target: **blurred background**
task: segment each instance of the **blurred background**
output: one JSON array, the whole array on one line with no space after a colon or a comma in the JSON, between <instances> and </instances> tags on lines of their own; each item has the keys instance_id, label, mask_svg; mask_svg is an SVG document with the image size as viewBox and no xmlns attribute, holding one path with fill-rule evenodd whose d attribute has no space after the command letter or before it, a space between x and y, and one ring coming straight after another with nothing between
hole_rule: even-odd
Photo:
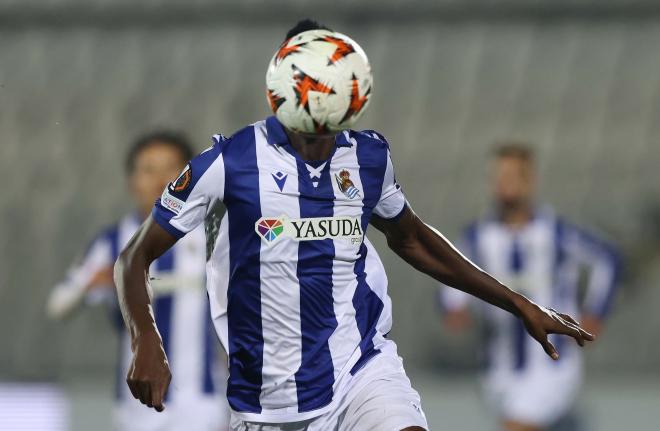
<instances>
[{"instance_id":1,"label":"blurred background","mask_svg":"<svg viewBox=\"0 0 660 431\"><path fill-rule=\"evenodd\" d=\"M358 40L369 56L374 73L374 97L359 127L377 129L390 141L399 180L416 211L452 239L468 221L489 209L488 156L494 141L511 138L532 142L540 162L540 195L571 220L600 230L623 250L626 264L613 314L600 341L587 349L588 378L578 405L588 430L648 430L660 428L660 197L660 2L636 0L372 0L352 1L105 0L0 0L0 269L0 405L7 409L22 396L68 411L58 418L74 430L109 429L117 340L104 313L89 307L64 323L47 320L44 309L49 292L99 229L113 222L130 208L123 176L123 157L133 137L155 127L182 129L193 137L199 151L207 146L213 133L228 134L269 114L265 96L265 67L289 28L301 17L312 17ZM434 302L436 283L415 272L387 250L380 234L371 232L388 269L395 324L392 332L413 382L420 391L432 429L494 429L489 416L482 406L475 375L477 334L462 338L446 334Z\"/></svg>"}]
</instances>

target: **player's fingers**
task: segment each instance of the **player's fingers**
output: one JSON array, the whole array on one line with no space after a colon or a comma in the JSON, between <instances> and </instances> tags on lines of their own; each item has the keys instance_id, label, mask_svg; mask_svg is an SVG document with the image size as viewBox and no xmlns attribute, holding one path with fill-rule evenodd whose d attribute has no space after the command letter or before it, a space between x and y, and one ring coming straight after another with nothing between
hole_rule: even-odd
<instances>
[{"instance_id":1,"label":"player's fingers","mask_svg":"<svg viewBox=\"0 0 660 431\"><path fill-rule=\"evenodd\" d=\"M132 395L135 399L139 399L138 390L137 392L136 382L131 377L127 377L126 381L130 391Z\"/></svg>"},{"instance_id":2,"label":"player's fingers","mask_svg":"<svg viewBox=\"0 0 660 431\"><path fill-rule=\"evenodd\" d=\"M164 401L165 395L167 392L171 378L169 375L165 380L156 384L152 389L152 405L156 411L161 412L165 409Z\"/></svg>"},{"instance_id":3,"label":"player's fingers","mask_svg":"<svg viewBox=\"0 0 660 431\"><path fill-rule=\"evenodd\" d=\"M152 395L151 386L152 386L150 382L144 382L143 387L144 385L143 399L143 403L149 407L149 408L153 407L152 400Z\"/></svg>"},{"instance_id":4,"label":"player's fingers","mask_svg":"<svg viewBox=\"0 0 660 431\"><path fill-rule=\"evenodd\" d=\"M580 326L578 325L576 325L576 326L582 337L584 339L588 341L594 341L595 339L595 335L587 331Z\"/></svg>"},{"instance_id":5,"label":"player's fingers","mask_svg":"<svg viewBox=\"0 0 660 431\"><path fill-rule=\"evenodd\" d=\"M149 385L145 380L138 380L135 385L137 390L138 398L142 404L144 404L150 407L151 399L151 395Z\"/></svg>"},{"instance_id":6,"label":"player's fingers","mask_svg":"<svg viewBox=\"0 0 660 431\"><path fill-rule=\"evenodd\" d=\"M579 328L579 329L584 339L585 339L589 341L594 341L596 337L595 336L595 335L587 331L580 327Z\"/></svg>"},{"instance_id":7,"label":"player's fingers","mask_svg":"<svg viewBox=\"0 0 660 431\"><path fill-rule=\"evenodd\" d=\"M544 350L553 360L557 360L559 359L559 355L554 345L549 341L547 337L545 339L540 341L541 344Z\"/></svg>"},{"instance_id":8,"label":"player's fingers","mask_svg":"<svg viewBox=\"0 0 660 431\"><path fill-rule=\"evenodd\" d=\"M557 328L553 332L569 336L575 339L575 340L580 346L584 346L585 341L580 330L577 326L570 323L564 320L558 322Z\"/></svg>"},{"instance_id":9,"label":"player's fingers","mask_svg":"<svg viewBox=\"0 0 660 431\"><path fill-rule=\"evenodd\" d=\"M571 316L567 314L562 313L558 313L560 317L561 317L565 320L577 326L581 325Z\"/></svg>"},{"instance_id":10,"label":"player's fingers","mask_svg":"<svg viewBox=\"0 0 660 431\"><path fill-rule=\"evenodd\" d=\"M164 397L163 393L162 388L158 387L154 388L153 388L151 393L152 397L151 403L154 409L159 412L162 412L164 409L163 399Z\"/></svg>"},{"instance_id":11,"label":"player's fingers","mask_svg":"<svg viewBox=\"0 0 660 431\"><path fill-rule=\"evenodd\" d=\"M561 313L557 313L561 318L570 323L579 331L581 336L583 340L592 341L595 339L595 336L583 329L577 321L571 316L567 314ZM580 344L583 345L584 343Z\"/></svg>"}]
</instances>

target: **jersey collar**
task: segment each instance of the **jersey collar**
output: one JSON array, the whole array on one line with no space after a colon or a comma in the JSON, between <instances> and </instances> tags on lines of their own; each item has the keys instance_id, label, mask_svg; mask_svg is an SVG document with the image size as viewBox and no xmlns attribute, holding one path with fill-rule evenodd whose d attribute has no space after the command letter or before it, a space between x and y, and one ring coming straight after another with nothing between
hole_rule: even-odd
<instances>
[{"instance_id":1,"label":"jersey collar","mask_svg":"<svg viewBox=\"0 0 660 431\"><path fill-rule=\"evenodd\" d=\"M288 137L283 126L275 116L271 116L266 119L267 141L270 145L286 146L290 144ZM353 143L348 138L348 131L341 132L335 136L335 145L338 147L352 147Z\"/></svg>"}]
</instances>

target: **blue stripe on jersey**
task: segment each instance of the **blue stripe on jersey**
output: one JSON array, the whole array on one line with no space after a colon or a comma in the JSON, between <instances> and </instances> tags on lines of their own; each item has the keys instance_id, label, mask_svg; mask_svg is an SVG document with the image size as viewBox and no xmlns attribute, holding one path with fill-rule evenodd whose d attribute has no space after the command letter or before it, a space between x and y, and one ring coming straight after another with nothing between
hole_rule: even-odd
<instances>
[{"instance_id":1,"label":"blue stripe on jersey","mask_svg":"<svg viewBox=\"0 0 660 431\"><path fill-rule=\"evenodd\" d=\"M227 390L227 397L232 409L242 412L260 413L262 408L259 399L261 392L264 342L262 328L260 280L260 256L261 240L254 230L254 224L261 216L259 188L259 175L257 162L254 126L249 126L236 133L230 140L233 144L227 144L223 151L223 156L226 179L224 201L227 208L229 247L230 275L227 294L228 304L228 345L230 377Z\"/></svg>"},{"instance_id":2,"label":"blue stripe on jersey","mask_svg":"<svg viewBox=\"0 0 660 431\"><path fill-rule=\"evenodd\" d=\"M350 371L353 376L358 371L374 356L381 352L373 346L373 339L376 334L376 326L384 305L380 299L371 289L366 281L366 277L365 266L367 251L366 245L363 243L360 248L360 256L355 265L355 271L357 278L357 287L353 299L353 304L356 311L356 317L358 329L361 335L360 347L362 352L361 356Z\"/></svg>"},{"instance_id":3,"label":"blue stripe on jersey","mask_svg":"<svg viewBox=\"0 0 660 431\"><path fill-rule=\"evenodd\" d=\"M111 252L113 262L117 260L120 251L119 242L119 225L114 225L105 232L104 237L109 241Z\"/></svg>"},{"instance_id":4,"label":"blue stripe on jersey","mask_svg":"<svg viewBox=\"0 0 660 431\"><path fill-rule=\"evenodd\" d=\"M92 243L92 245L98 241L104 241L108 243L110 248L110 254L113 264L117 259L121 250L120 251L119 236L119 224L111 226L104 231L99 238ZM122 314L117 304L115 303L116 306L110 309L110 319L112 323L119 332L123 333L125 328Z\"/></svg>"},{"instance_id":5,"label":"blue stripe on jersey","mask_svg":"<svg viewBox=\"0 0 660 431\"><path fill-rule=\"evenodd\" d=\"M115 398L120 400L122 393L122 389L125 384L125 376L122 371L122 346L124 345L126 334L122 315L118 306L110 308L109 316L112 323L118 331L119 337L119 348L117 352L117 357L115 375ZM109 243L111 259L114 263L118 257L120 251L119 246L119 225L113 225L105 230L97 239L90 244L86 254L97 241L104 241Z\"/></svg>"},{"instance_id":6,"label":"blue stripe on jersey","mask_svg":"<svg viewBox=\"0 0 660 431\"><path fill-rule=\"evenodd\" d=\"M175 214L168 209L163 206L160 202L160 198L158 198L152 210L152 217L160 226L174 237L178 239L182 238L186 234L173 226L169 223L171 219Z\"/></svg>"},{"instance_id":7,"label":"blue stripe on jersey","mask_svg":"<svg viewBox=\"0 0 660 431\"><path fill-rule=\"evenodd\" d=\"M612 268L613 275L607 287L607 293L602 301L595 310L587 310L593 313L598 317L602 318L606 317L610 310L620 275L621 266L620 257L617 251L612 245L596 237L589 232L576 226L572 226L579 238L581 242L591 249L593 253L597 254L606 260L609 267Z\"/></svg>"},{"instance_id":8,"label":"blue stripe on jersey","mask_svg":"<svg viewBox=\"0 0 660 431\"><path fill-rule=\"evenodd\" d=\"M204 360L203 371L203 377L202 388L204 393L209 394L215 393L215 383L213 377L213 368L215 364L216 356L216 352L215 348L217 340L217 336L214 328L209 306L205 305L205 321L203 362Z\"/></svg>"},{"instance_id":9,"label":"blue stripe on jersey","mask_svg":"<svg viewBox=\"0 0 660 431\"><path fill-rule=\"evenodd\" d=\"M465 252L470 260L477 265L481 265L480 260L478 249L478 223L474 222L465 229L464 236L465 245L466 249Z\"/></svg>"},{"instance_id":10,"label":"blue stripe on jersey","mask_svg":"<svg viewBox=\"0 0 660 431\"><path fill-rule=\"evenodd\" d=\"M116 353L115 378L115 398L118 400L122 398L123 391L122 390L126 384L126 380L127 376L123 372L123 348L127 335L127 331L118 331L119 337L118 344L119 348L118 348Z\"/></svg>"},{"instance_id":11,"label":"blue stripe on jersey","mask_svg":"<svg viewBox=\"0 0 660 431\"><path fill-rule=\"evenodd\" d=\"M564 236L564 222L558 218L555 222L553 239L554 243L553 270L553 306L559 309L563 304L561 303L562 299L568 292L568 286L565 285L565 280L561 279L560 272L564 262L565 253L563 248ZM549 340L560 353L563 349L565 337L558 334L553 334L549 336ZM563 356L560 355L560 361L554 361L558 365ZM570 293L575 294L575 292Z\"/></svg>"},{"instance_id":12,"label":"blue stripe on jersey","mask_svg":"<svg viewBox=\"0 0 660 431\"><path fill-rule=\"evenodd\" d=\"M300 241L298 247L297 276L300 288L301 348L301 366L295 375L298 401L298 412L305 412L323 407L331 402L333 395L334 369L328 340L338 325L334 311L333 286L333 263L335 255L333 239L312 241ZM297 158L300 218L331 217L334 213L334 196L329 169L330 163L325 164L316 188L311 182L308 171L303 161Z\"/></svg>"},{"instance_id":13,"label":"blue stripe on jersey","mask_svg":"<svg viewBox=\"0 0 660 431\"><path fill-rule=\"evenodd\" d=\"M354 271L357 278L357 285L353 300L353 304L356 311L356 319L361 338L360 347L362 354L351 371L352 375L358 371L368 360L380 351L374 348L373 339L376 333L376 326L384 305L378 296L370 287L366 281L365 265L367 250L363 242L360 251L360 255L355 264ZM363 134L356 136L357 143L356 150L358 163L360 167L359 173L363 190L363 211L361 221L362 227L365 234L374 208L377 204L381 196L385 172L387 167L388 159L387 145L385 141L369 138L365 138Z\"/></svg>"},{"instance_id":14,"label":"blue stripe on jersey","mask_svg":"<svg viewBox=\"0 0 660 431\"><path fill-rule=\"evenodd\" d=\"M514 334L513 339L514 361L514 370L519 371L525 368L527 361L527 352L526 348L527 334L522 320L516 318L513 323L513 328ZM523 269L524 263L519 236L514 236L511 247L511 252L509 260L510 271L515 274L519 274Z\"/></svg>"},{"instance_id":15,"label":"blue stripe on jersey","mask_svg":"<svg viewBox=\"0 0 660 431\"><path fill-rule=\"evenodd\" d=\"M85 254L89 252L94 244L100 241L104 241L108 243L110 248L110 255L113 262L118 258L119 252L119 225L112 225L102 232L102 234L90 244ZM118 331L119 337L119 346L123 346L124 340L126 336L123 319L119 307L112 307L110 310L110 319L112 323ZM118 352L115 375L115 396L118 400L121 397L123 385L125 384L125 377L122 372L122 357L122 349L120 348Z\"/></svg>"},{"instance_id":16,"label":"blue stripe on jersey","mask_svg":"<svg viewBox=\"0 0 660 431\"><path fill-rule=\"evenodd\" d=\"M162 339L163 347L166 355L170 356L170 339L172 320L173 297L172 293L164 295L156 296L153 302L154 315L156 324ZM159 273L169 273L173 271L174 267L174 248L171 248L156 260L156 268ZM166 394L166 401L169 395Z\"/></svg>"},{"instance_id":17,"label":"blue stripe on jersey","mask_svg":"<svg viewBox=\"0 0 660 431\"><path fill-rule=\"evenodd\" d=\"M596 316L602 319L608 315L611 309L621 274L621 258L618 253L614 248L608 247L603 250L609 260L614 272L611 283L608 287L608 291L604 300L596 311Z\"/></svg>"}]
</instances>

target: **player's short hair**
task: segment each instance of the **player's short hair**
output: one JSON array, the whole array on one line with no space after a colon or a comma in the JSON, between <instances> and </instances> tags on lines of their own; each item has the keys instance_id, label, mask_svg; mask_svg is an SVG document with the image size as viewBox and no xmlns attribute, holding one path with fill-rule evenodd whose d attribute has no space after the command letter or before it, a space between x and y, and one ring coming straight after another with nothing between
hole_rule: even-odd
<instances>
[{"instance_id":1,"label":"player's short hair","mask_svg":"<svg viewBox=\"0 0 660 431\"><path fill-rule=\"evenodd\" d=\"M504 158L514 158L533 165L535 160L534 152L531 146L525 142L513 141L505 141L496 145L492 155L497 159Z\"/></svg>"},{"instance_id":2,"label":"player's short hair","mask_svg":"<svg viewBox=\"0 0 660 431\"><path fill-rule=\"evenodd\" d=\"M140 153L147 148L153 145L166 145L178 150L181 156L182 160L187 161L191 159L194 154L192 146L184 133L178 131L166 130L157 130L140 136L133 142L126 157L125 164L126 173L132 173L135 167L136 160Z\"/></svg>"},{"instance_id":3,"label":"player's short hair","mask_svg":"<svg viewBox=\"0 0 660 431\"><path fill-rule=\"evenodd\" d=\"M311 19L306 18L299 21L287 32L285 40L287 40L297 35L306 31L322 29L323 30L333 31L330 28Z\"/></svg>"}]
</instances>

